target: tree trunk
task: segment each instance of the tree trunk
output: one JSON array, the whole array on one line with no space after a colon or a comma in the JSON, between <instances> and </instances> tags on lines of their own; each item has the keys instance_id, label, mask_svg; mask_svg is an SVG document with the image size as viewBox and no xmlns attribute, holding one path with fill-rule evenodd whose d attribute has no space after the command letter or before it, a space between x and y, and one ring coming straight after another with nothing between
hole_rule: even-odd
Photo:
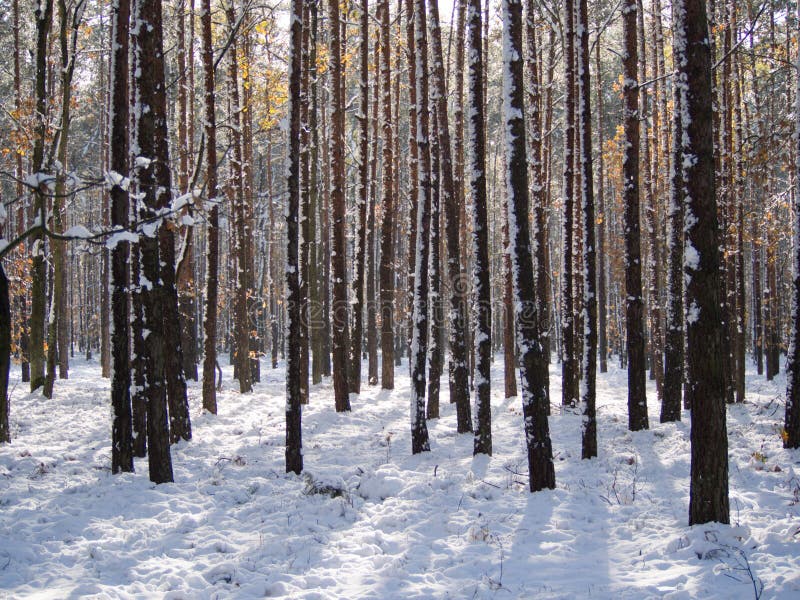
<instances>
[{"instance_id":1,"label":"tree trunk","mask_svg":"<svg viewBox=\"0 0 800 600\"><path fill-rule=\"evenodd\" d=\"M216 344L218 289L219 233L219 211L217 183L217 163L215 101L215 82L210 0L201 0L202 57L204 76L204 133L206 140L206 179L207 201L210 205L208 214L205 317L204 324L204 351L202 397L204 410L213 414L217 414L216 389L216 373L217 353Z\"/></svg>"},{"instance_id":2,"label":"tree trunk","mask_svg":"<svg viewBox=\"0 0 800 600\"><path fill-rule=\"evenodd\" d=\"M361 36L359 49L360 57L359 108L359 154L358 165L359 171L358 192L358 227L356 237L355 259L356 263L353 285L354 296L353 311L353 328L350 355L350 393L360 394L361 380L361 356L363 333L364 296L365 270L367 238L367 207L369 199L369 177L370 171L369 150L369 27L368 0L361 0L360 11L360 20Z\"/></svg>"},{"instance_id":3,"label":"tree trunk","mask_svg":"<svg viewBox=\"0 0 800 600\"><path fill-rule=\"evenodd\" d=\"M367 224L368 231L367 236L366 291L367 315L368 385L374 385L378 384L378 339L377 322L376 271L375 265L376 255L376 207L378 191L377 172L377 162L379 127L380 60L381 54L379 35L376 35L374 49L374 72L372 98L371 135L370 168L369 179L370 185Z\"/></svg>"},{"instance_id":4,"label":"tree trunk","mask_svg":"<svg viewBox=\"0 0 800 600\"><path fill-rule=\"evenodd\" d=\"M438 3L431 1L428 5L432 52L432 79L431 100L437 112L438 145L441 191L441 203L444 207L447 256L447 274L450 294L449 329L450 364L449 369L449 386L451 401L456 404L457 416L457 429L459 433L472 431L472 424L469 391L467 343L466 335L467 321L467 284L460 257L459 206L463 206L463 160L459 155L456 160L461 161L461 177L454 181L447 107L448 98L444 69ZM463 126L463 109L459 119ZM456 135L462 138L461 146L463 150L463 135ZM459 76L463 84L463 73Z\"/></svg>"},{"instance_id":5,"label":"tree trunk","mask_svg":"<svg viewBox=\"0 0 800 600\"><path fill-rule=\"evenodd\" d=\"M134 471L133 456L130 356L128 290L129 272L128 268L129 252L128 241L117 240L111 251L111 262L112 290L111 295L113 330L111 341L113 366L111 388L111 401L113 412L112 435L112 473ZM112 81L110 117L110 168L112 183L111 192L111 223L114 228L126 229L129 224L129 204L127 180L129 173L129 145L128 140L129 108L129 71L128 67L130 4L129 0L117 0L112 6Z\"/></svg>"},{"instance_id":6,"label":"tree trunk","mask_svg":"<svg viewBox=\"0 0 800 600\"><path fill-rule=\"evenodd\" d=\"M413 311L412 316L413 334L411 344L410 362L412 381L411 420L412 454L430 450L426 420L426 364L428 346L429 306L429 264L431 237L431 157L429 135L428 99L427 21L425 0L414 0L415 66L417 90L416 99L416 134L418 157L418 194L416 198L417 215L416 220L416 237Z\"/></svg>"},{"instance_id":7,"label":"tree trunk","mask_svg":"<svg viewBox=\"0 0 800 600\"><path fill-rule=\"evenodd\" d=\"M711 58L708 40L709 33L704 2L700 0L677 0L676 47L685 48L686 56L681 69L682 93L681 103L688 120L682 123L683 155L695 157L691 162L683 161L686 217L686 246L684 254L684 272L686 280L688 389L692 413L691 434L691 473L689 525L714 521L727 524L729 520L727 439L725 397L725 378L722 368L723 317L721 313L721 292L719 242L714 170L711 87Z\"/></svg>"},{"instance_id":8,"label":"tree trunk","mask_svg":"<svg viewBox=\"0 0 800 600\"><path fill-rule=\"evenodd\" d=\"M566 89L564 138L565 142L564 157L564 205L562 251L563 261L561 293L562 363L562 406L575 407L579 399L578 364L575 348L575 338L576 316L574 281L574 240L574 193L575 115L575 92L576 88L575 59L575 0L565 0L565 15L566 24L565 33L565 81Z\"/></svg>"},{"instance_id":9,"label":"tree trunk","mask_svg":"<svg viewBox=\"0 0 800 600\"><path fill-rule=\"evenodd\" d=\"M626 0L623 10L623 26L625 51L623 57L624 81L624 112L625 150L623 166L625 211L624 216L625 241L626 335L626 348L628 359L628 426L631 431L649 428L646 399L645 374L644 304L642 294L639 202L639 105L637 50L637 0Z\"/></svg>"},{"instance_id":10,"label":"tree trunk","mask_svg":"<svg viewBox=\"0 0 800 600\"><path fill-rule=\"evenodd\" d=\"M138 150L134 171L142 199L140 214L142 220L155 219L157 212L169 203L170 177L167 157L166 106L162 33L161 0L136 0L134 21L140 24L136 38L136 105L150 107L147 111L141 110L135 115L136 123L135 146ZM165 248L157 225L140 237L141 265L140 280L145 328L143 361L147 402L147 428L150 480L156 483L171 482L173 477L169 444L170 436L167 409L168 396L166 383L167 347L165 326L167 317L168 293L162 266L170 258L160 254Z\"/></svg>"},{"instance_id":11,"label":"tree trunk","mask_svg":"<svg viewBox=\"0 0 800 600\"><path fill-rule=\"evenodd\" d=\"M301 89L303 10L304 0L292 0L291 36L289 72L289 144L287 180L289 199L287 214L287 259L285 275L287 288L287 308L288 324L286 380L287 401L286 406L286 472L302 473L303 468L301 425L301 414L302 408L300 356L301 350L298 344L300 333L301 306L299 274L299 226L300 196L300 97ZM332 23L338 23L338 15L334 20L332 11ZM333 26L334 31L338 31L338 26Z\"/></svg>"},{"instance_id":12,"label":"tree trunk","mask_svg":"<svg viewBox=\"0 0 800 600\"><path fill-rule=\"evenodd\" d=\"M331 136L332 175L331 196L333 227L333 238L331 259L333 280L332 311L333 341L333 370L335 405L337 412L350 411L348 362L349 340L347 291L346 242L345 161L344 153L345 139L345 104L343 93L344 67L341 50L341 29L339 5L338 0L329 0L330 36L330 62L332 95Z\"/></svg>"},{"instance_id":13,"label":"tree trunk","mask_svg":"<svg viewBox=\"0 0 800 600\"><path fill-rule=\"evenodd\" d=\"M661 422L676 421L681 419L681 406L682 386L684 375L684 313L683 290L684 222L684 193L682 144L681 137L683 129L682 116L684 108L681 88L685 83L677 66L685 57L684 49L676 46L673 97L672 134L672 150L670 180L670 195L667 214L669 228L668 251L668 290L667 321L665 343L664 387L660 418Z\"/></svg>"},{"instance_id":14,"label":"tree trunk","mask_svg":"<svg viewBox=\"0 0 800 600\"><path fill-rule=\"evenodd\" d=\"M9 290L9 282L1 261L0 263L0 444L10 443L9 405L8 388L11 357L11 320Z\"/></svg>"},{"instance_id":15,"label":"tree trunk","mask_svg":"<svg viewBox=\"0 0 800 600\"><path fill-rule=\"evenodd\" d=\"M394 389L394 336L393 332L394 302L394 249L393 245L394 223L394 203L393 186L394 180L393 163L393 128L391 94L391 46L389 5L388 0L380 0L379 6L381 29L381 58L382 99L383 121L382 125L383 141L383 175L382 216L380 250L380 299L381 337L381 388L386 389Z\"/></svg>"},{"instance_id":16,"label":"tree trunk","mask_svg":"<svg viewBox=\"0 0 800 600\"><path fill-rule=\"evenodd\" d=\"M579 151L579 160L582 183L581 194L582 202L584 291L583 308L584 317L582 375L580 398L583 416L582 425L582 459L597 457L596 387L597 349L597 302L596 279L595 216L592 161L591 103L589 34L587 0L579 0L577 27L579 46L578 87Z\"/></svg>"},{"instance_id":17,"label":"tree trunk","mask_svg":"<svg viewBox=\"0 0 800 600\"><path fill-rule=\"evenodd\" d=\"M601 373L607 373L608 364L607 311L606 260L606 250L605 245L606 231L605 182L603 114L603 89L600 56L600 45L599 38L595 48L596 54L597 125L598 145L598 183L597 238L598 300L598 327L599 367Z\"/></svg>"},{"instance_id":18,"label":"tree trunk","mask_svg":"<svg viewBox=\"0 0 800 600\"><path fill-rule=\"evenodd\" d=\"M474 264L473 269L473 292L475 373L474 384L477 418L473 454L492 454L490 387L491 345L491 295L489 271L486 169L486 139L485 135L484 100L482 17L480 0L467 0L467 15L468 33L467 50L469 58L468 71L468 144L470 151L469 182L473 204L473 222L472 243Z\"/></svg>"},{"instance_id":19,"label":"tree trunk","mask_svg":"<svg viewBox=\"0 0 800 600\"><path fill-rule=\"evenodd\" d=\"M238 46L234 40L229 49L228 89L231 108L231 119L234 125L231 130L232 146L232 158L230 164L232 179L231 191L233 196L231 206L233 215L234 245L232 252L235 264L234 313L234 337L235 363L239 384L240 393L248 393L252 391L252 383L250 359L250 343L248 305L248 296L246 222L246 203L242 168L243 164L241 132L241 115L238 78ZM233 30L236 23L236 16L232 4L226 10L229 27Z\"/></svg>"},{"instance_id":20,"label":"tree trunk","mask_svg":"<svg viewBox=\"0 0 800 600\"><path fill-rule=\"evenodd\" d=\"M523 58L522 46L522 6L520 0L504 0L503 5L503 74L506 157L506 182L510 269L512 273L517 340L520 351L520 377L529 472L529 484L531 492L556 487L547 413L548 397L544 374L548 368L546 357L541 343L530 241L529 222L529 199L524 112Z\"/></svg>"},{"instance_id":21,"label":"tree trunk","mask_svg":"<svg viewBox=\"0 0 800 600\"><path fill-rule=\"evenodd\" d=\"M44 337L46 295L45 291L46 271L44 256L44 234L40 231L31 236L31 301L29 350L31 375L30 381L32 393L44 385L45 375ZM35 13L37 34L36 41L35 86L36 116L36 130L31 167L34 174L42 172L45 167L44 160L44 147L46 142L48 105L47 90L47 73L48 37L51 26L53 7L53 0L46 0L36 4ZM44 223L46 214L45 199L43 192L37 188L34 197L34 216Z\"/></svg>"},{"instance_id":22,"label":"tree trunk","mask_svg":"<svg viewBox=\"0 0 800 600\"><path fill-rule=\"evenodd\" d=\"M800 137L796 137L795 142L795 168L794 228L792 294L790 347L788 353L786 406L785 411L785 420L783 434L783 444L785 448L800 448L800 345L798 338L800 331ZM800 135L800 114L795 114L795 125L796 135ZM800 100L800 81L798 81L797 96Z\"/></svg>"}]
</instances>

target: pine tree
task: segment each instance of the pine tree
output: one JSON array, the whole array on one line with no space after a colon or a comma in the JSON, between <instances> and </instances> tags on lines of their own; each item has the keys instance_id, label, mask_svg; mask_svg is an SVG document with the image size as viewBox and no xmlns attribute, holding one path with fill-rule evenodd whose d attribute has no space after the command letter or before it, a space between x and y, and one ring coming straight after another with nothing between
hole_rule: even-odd
<instances>
[{"instance_id":1,"label":"pine tree","mask_svg":"<svg viewBox=\"0 0 800 600\"><path fill-rule=\"evenodd\" d=\"M120 240L111 250L112 291L111 296L113 328L112 339L112 360L113 364L111 388L113 416L112 431L112 473L134 471L133 456L129 329L128 286L129 277L128 264L129 250L128 243ZM117 0L112 6L112 81L110 113L110 137L111 225L116 228L127 228L129 221L129 204L127 180L129 173L129 139L128 135L129 113L128 109L129 75L128 65L130 4L129 0Z\"/></svg>"},{"instance_id":2,"label":"pine tree","mask_svg":"<svg viewBox=\"0 0 800 600\"><path fill-rule=\"evenodd\" d=\"M711 56L708 41L709 32L705 4L702 0L676 0L675 9L676 22L674 43L679 57L685 52L685 59L681 65L681 89L683 157L693 157L692 161L682 160L683 168L686 243L684 253L687 312L687 387L692 413L690 438L691 444L690 525L713 521L729 523L727 435L725 397L725 377L722 369L723 319L721 304L722 282L720 276L719 235L715 188L712 121Z\"/></svg>"},{"instance_id":3,"label":"pine tree","mask_svg":"<svg viewBox=\"0 0 800 600\"><path fill-rule=\"evenodd\" d=\"M798 338L800 331L800 241L800 185L800 110L796 110L795 119L796 138L795 159L795 184L796 188L794 198L795 207L794 220L794 236L792 290L792 310L791 314L792 326L788 356L787 373L787 390L783 439L785 448L800 448L800 344ZM800 109L800 79L798 79L796 100L798 109Z\"/></svg>"},{"instance_id":4,"label":"pine tree","mask_svg":"<svg viewBox=\"0 0 800 600\"><path fill-rule=\"evenodd\" d=\"M286 409L286 472L302 473L303 467L301 417L300 348L298 343L301 314L299 271L300 157L300 90L301 86L303 18L304 0L292 0L291 37L289 72L289 144L287 178L287 186L289 197L287 215L287 256L286 271L288 332L286 352L286 390L287 394Z\"/></svg>"},{"instance_id":5,"label":"pine tree","mask_svg":"<svg viewBox=\"0 0 800 600\"><path fill-rule=\"evenodd\" d=\"M506 189L508 196L509 253L511 260L517 340L520 353L520 375L525 433L527 447L530 491L555 488L555 477L547 412L549 400L544 375L548 368L546 356L540 340L529 226L529 198L526 153L522 45L522 0L503 0L503 36L504 52L503 79L505 94L503 99L506 137Z\"/></svg>"},{"instance_id":6,"label":"pine tree","mask_svg":"<svg viewBox=\"0 0 800 600\"><path fill-rule=\"evenodd\" d=\"M389 5L388 0L380 0L378 8L380 15L382 103L383 166L382 218L380 248L380 307L381 329L381 388L386 389L394 389L394 277L394 214L395 210L393 188L394 179L393 164L393 129L391 87L391 50Z\"/></svg>"},{"instance_id":7,"label":"pine tree","mask_svg":"<svg viewBox=\"0 0 800 600\"><path fill-rule=\"evenodd\" d=\"M582 429L582 458L597 457L596 388L597 332L596 256L595 237L595 210L593 184L591 128L591 99L589 52L589 33L587 0L579 0L577 30L579 43L578 68L578 115L579 137L579 159L582 185L581 189L583 229L583 265L585 278L584 282L583 325L583 353L580 398L583 416Z\"/></svg>"},{"instance_id":8,"label":"pine tree","mask_svg":"<svg viewBox=\"0 0 800 600\"><path fill-rule=\"evenodd\" d=\"M473 308L474 312L473 339L475 359L475 369L474 384L477 421L475 431L473 454L492 454L490 387L491 349L491 294L489 276L487 200L486 179L486 143L484 109L484 62L481 7L480 0L467 0L468 98L469 109L467 113L469 160L469 184L473 205L473 228L472 237L473 259Z\"/></svg>"},{"instance_id":9,"label":"pine tree","mask_svg":"<svg viewBox=\"0 0 800 600\"><path fill-rule=\"evenodd\" d=\"M416 105L418 165L418 195L416 201L417 212L413 311L412 316L413 331L410 360L412 383L411 414L412 454L430 450L426 420L426 368L428 344L429 308L429 285L428 276L431 236L431 160L429 135L428 94L427 26L425 0L414 0L415 66L417 89Z\"/></svg>"},{"instance_id":10,"label":"pine tree","mask_svg":"<svg viewBox=\"0 0 800 600\"><path fill-rule=\"evenodd\" d=\"M624 35L623 74L625 149L623 168L625 209L624 216L625 239L626 343L628 362L628 399L629 429L633 431L648 428L645 382L644 307L642 292L639 202L639 134L637 40L637 0L626 0L623 6L623 27Z\"/></svg>"},{"instance_id":11,"label":"pine tree","mask_svg":"<svg viewBox=\"0 0 800 600\"><path fill-rule=\"evenodd\" d=\"M331 260L333 283L332 303L333 355L333 372L336 412L350 411L348 358L349 346L346 254L345 155L345 106L343 82L344 76L344 65L342 59L340 13L338 0L329 0L330 37L330 62L332 97L331 132L332 179L331 192L333 238Z\"/></svg>"},{"instance_id":12,"label":"pine tree","mask_svg":"<svg viewBox=\"0 0 800 600\"><path fill-rule=\"evenodd\" d=\"M465 277L460 258L459 201L457 190L462 188L461 179L454 181L450 131L447 115L447 95L438 6L438 2L430 1L428 7L432 62L431 79L431 101L437 112L438 148L440 159L441 204L444 208L447 257L447 274L450 294L449 327L449 346L450 350L449 385L451 402L456 404L458 433L472 431L472 424L469 391L468 362L466 339L467 313L467 297L464 284Z\"/></svg>"},{"instance_id":13,"label":"pine tree","mask_svg":"<svg viewBox=\"0 0 800 600\"><path fill-rule=\"evenodd\" d=\"M136 38L136 69L134 78L137 107L147 106L149 110L136 113L136 133L134 137L134 150L136 157L134 172L142 200L140 207L140 218L145 221L151 220L157 222L157 211L167 204L171 187L167 148L166 113L161 0L137 0L133 20L140 24ZM160 232L163 226L157 226L140 237L141 267L140 282L144 315L144 327L149 331L145 337L143 358L147 401L147 433L150 480L156 483L173 481L172 465L169 446L170 436L167 409L167 387L166 383L167 347L164 328L168 301L163 266L169 258L161 255L163 249Z\"/></svg>"},{"instance_id":14,"label":"pine tree","mask_svg":"<svg viewBox=\"0 0 800 600\"><path fill-rule=\"evenodd\" d=\"M206 161L206 187L209 206L208 215L206 285L206 295L204 329L204 352L202 393L204 410L213 414L217 414L216 389L216 355L218 286L219 228L219 220L217 163L215 101L215 80L211 18L210 0L202 0L201 17L202 41L202 57L204 76L204 126Z\"/></svg>"}]
</instances>

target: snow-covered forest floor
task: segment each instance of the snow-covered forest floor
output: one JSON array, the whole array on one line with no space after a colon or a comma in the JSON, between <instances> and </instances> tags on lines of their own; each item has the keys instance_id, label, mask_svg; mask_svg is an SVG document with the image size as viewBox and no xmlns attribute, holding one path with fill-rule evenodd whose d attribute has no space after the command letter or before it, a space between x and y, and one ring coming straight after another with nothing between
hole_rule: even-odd
<instances>
[{"instance_id":1,"label":"snow-covered forest floor","mask_svg":"<svg viewBox=\"0 0 800 600\"><path fill-rule=\"evenodd\" d=\"M778 431L783 419L784 377L771 384L748 372L747 404L729 407L731 524L688 527L689 425L686 410L681 423L661 425L652 381L649 388L650 431L627 432L625 372L616 368L598 376L599 459L580 460L580 416L559 414L560 370L551 366L552 430L558 488L534 494L528 493L520 399L502 399L502 358L497 358L493 381L494 457L472 459L472 436L456 434L455 409L443 396L442 418L429 423L432 452L410 456L408 367L398 369L398 388L391 393L365 385L350 414L335 414L331 382L315 387L303 417L305 472L301 477L284 474L284 372L262 365L262 382L251 395L238 395L227 367L217 416L201 414L199 385L190 385L194 439L172 447L175 483L155 486L148 481L146 459L137 459L135 474L111 476L109 387L96 362L75 362L68 381L58 381L54 401L25 393L23 385L11 383L12 444L0 447L0 597L319 598L756 598L794 598L800 597L800 452L782 450Z\"/></svg>"}]
</instances>

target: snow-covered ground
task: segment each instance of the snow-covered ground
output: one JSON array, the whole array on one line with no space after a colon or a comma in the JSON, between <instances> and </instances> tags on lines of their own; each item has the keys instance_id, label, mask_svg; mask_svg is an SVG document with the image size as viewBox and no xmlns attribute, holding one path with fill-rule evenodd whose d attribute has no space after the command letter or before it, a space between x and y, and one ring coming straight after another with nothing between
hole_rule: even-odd
<instances>
[{"instance_id":1,"label":"snow-covered ground","mask_svg":"<svg viewBox=\"0 0 800 600\"><path fill-rule=\"evenodd\" d=\"M109 382L100 378L98 363L75 362L68 381L58 381L54 401L26 393L20 383L11 392L13 444L0 447L0 597L318 598L754 598L763 586L763 598L800 598L800 452L782 450L778 431L783 419L783 377L771 384L749 372L747 404L729 408L731 524L688 527L689 455L688 414L681 423L660 425L654 390L650 388L650 431L627 432L625 372L615 369L598 378L599 459L581 461L579 416L554 414L550 421L556 458L557 489L533 494L528 493L520 399L502 399L502 358L497 358L493 381L494 457L472 459L472 436L455 434L455 408L443 398L441 419L429 423L432 451L421 456L410 455L408 375L403 365L393 393L365 385L350 414L335 414L330 381L314 388L302 420L306 471L301 477L284 474L284 372L262 366L263 380L249 396L237 394L227 368L217 416L201 414L198 384L190 386L194 439L173 447L175 483L155 486L148 481L146 459L137 459L137 473L111 476ZM551 367L552 399L560 399L559 370Z\"/></svg>"}]
</instances>

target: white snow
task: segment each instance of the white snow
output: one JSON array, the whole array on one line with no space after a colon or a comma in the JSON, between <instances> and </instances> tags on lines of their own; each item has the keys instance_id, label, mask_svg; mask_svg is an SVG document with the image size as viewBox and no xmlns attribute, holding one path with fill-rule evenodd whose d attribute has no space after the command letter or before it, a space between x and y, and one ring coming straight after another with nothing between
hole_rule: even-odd
<instances>
[{"instance_id":1,"label":"white snow","mask_svg":"<svg viewBox=\"0 0 800 600\"><path fill-rule=\"evenodd\" d=\"M551 416L557 489L529 494L520 399L503 399L502 385L493 386L494 456L472 459L473 436L456 434L455 407L442 397L442 418L428 422L432 451L411 457L407 407L409 384L407 364L398 368L394 392L364 385L349 414L335 414L331 381L312 388L310 404L303 408L304 475L284 474L284 371L262 363L263 380L252 394L238 395L227 364L218 417L201 413L199 384L189 383L194 440L173 446L174 484L152 485L148 480L146 459L137 459L135 474L110 475L109 381L100 378L99 364L76 359L68 380L58 380L53 401L25 392L15 366L10 384L12 444L0 446L0 595L9 597L312 598L753 598L753 585L746 568L764 585L764 599L800 596L800 452L784 450L775 429L782 420L783 375L770 384L748 372L748 404L729 406L731 526L712 524L688 528L689 424L686 410L681 423L661 424L652 418L650 431L627 432L625 370L598 374L598 459L580 460L580 415ZM560 368L551 367L551 398L560 399ZM493 379L502 381L502 357L496 358ZM658 415L653 387L649 388L652 415Z\"/></svg>"}]
</instances>

